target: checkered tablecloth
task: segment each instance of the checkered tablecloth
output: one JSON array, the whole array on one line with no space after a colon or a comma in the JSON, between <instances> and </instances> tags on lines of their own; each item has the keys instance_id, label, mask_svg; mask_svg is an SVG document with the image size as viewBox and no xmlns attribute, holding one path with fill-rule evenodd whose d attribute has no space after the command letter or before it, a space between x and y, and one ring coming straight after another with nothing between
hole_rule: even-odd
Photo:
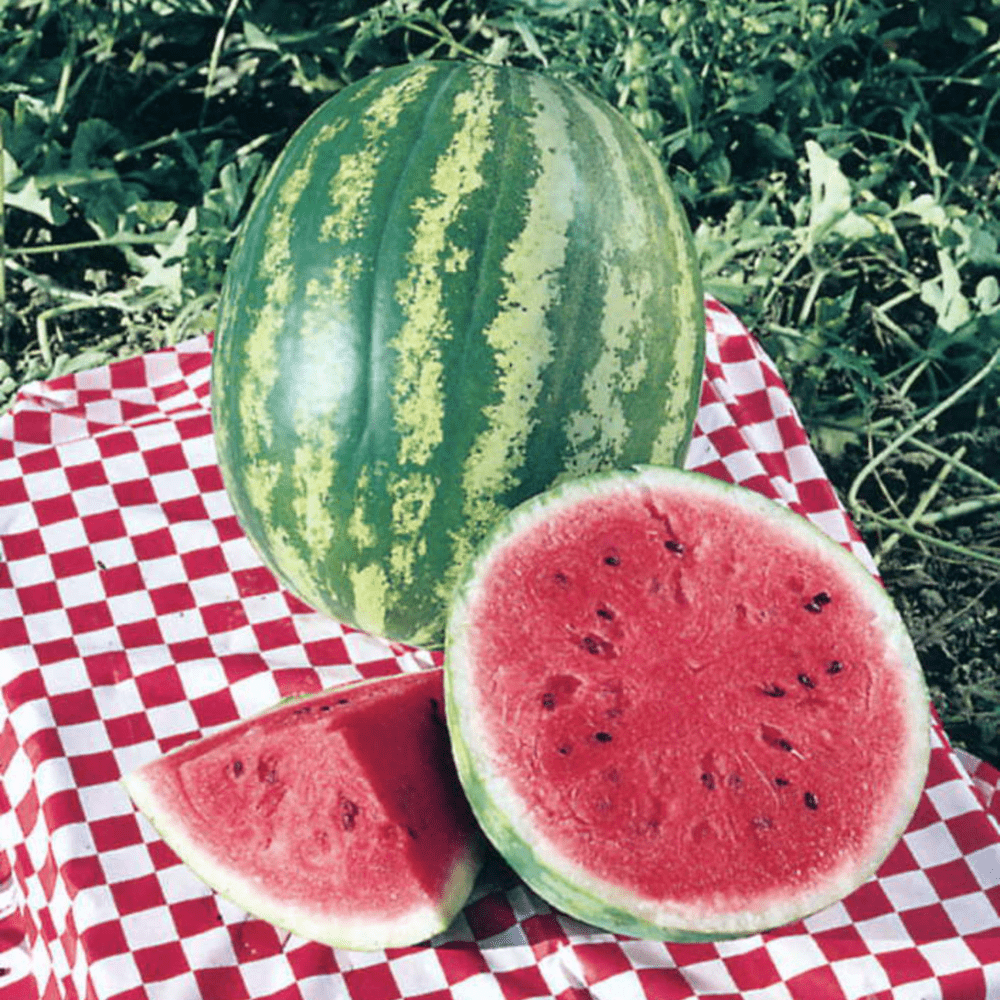
<instances>
[{"instance_id":1,"label":"checkered tablecloth","mask_svg":"<svg viewBox=\"0 0 1000 1000\"><path fill-rule=\"evenodd\" d=\"M27 388L0 423L0 673L4 700L0 744L3 790L0 838L8 864L0 864L0 999L83 998L90 1000L315 1000L416 1000L683 1000L708 997L753 1000L994 1000L1000 996L1000 774L954 748L936 726L927 788L907 833L874 878L842 902L774 933L717 944L663 944L613 936L564 917L517 882L483 884L453 926L426 946L366 954L331 949L289 935L241 912L197 880L135 812L117 780L122 773L194 736L271 705L282 696L438 661L422 651L394 648L323 618L279 588L241 533L223 488L216 462L209 417L210 339L204 336L179 346ZM730 311L708 301L708 356L699 416L687 466L755 488L805 514L875 570L814 454L774 365Z\"/></svg>"}]
</instances>

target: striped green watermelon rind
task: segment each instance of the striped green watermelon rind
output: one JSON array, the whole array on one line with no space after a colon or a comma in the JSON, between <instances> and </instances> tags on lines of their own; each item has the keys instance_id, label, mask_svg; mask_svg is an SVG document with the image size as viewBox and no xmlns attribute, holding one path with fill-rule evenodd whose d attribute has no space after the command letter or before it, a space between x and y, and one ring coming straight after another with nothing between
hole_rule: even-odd
<instances>
[{"instance_id":1,"label":"striped green watermelon rind","mask_svg":"<svg viewBox=\"0 0 1000 1000\"><path fill-rule=\"evenodd\" d=\"M368 951L415 945L446 929L468 900L484 858L483 841L455 779L441 722L435 720L428 731L434 743L424 743L415 756L412 736L425 725L392 698L421 698L429 693L440 706L440 670L346 683L311 695L294 696L206 737L185 743L123 776L122 784L142 814L185 865L208 886L254 916L301 937L345 949ZM177 768L199 753L225 757L240 750L236 738L262 726L289 727L299 717L329 726L325 745L343 731L358 747L375 740L374 755L396 759L379 764L369 752L357 765L376 769L373 788L381 791L385 814L376 820L379 804L369 797L371 816L366 818L366 782L348 763L340 773L324 772L312 779L317 792L306 800L294 796L291 834L307 844L312 826L326 826L334 843L338 826L353 833L343 835L344 855L318 853L320 861L314 877L331 879L332 891L325 896L299 884L296 895L282 891L280 881L308 864L285 858L286 847L258 842L266 797L230 817L224 807L208 826L201 814L217 807L206 799L188 798ZM317 744L315 754L299 754L290 764L297 773L315 769L323 750ZM256 871L258 856L270 853L277 880ZM362 802L347 813L338 813L344 793ZM419 789L427 795L428 804L413 798ZM253 767L248 759L246 780L253 780ZM405 823L414 821L423 829L410 831ZM342 891L347 904L333 898Z\"/></svg>"},{"instance_id":2,"label":"striped green watermelon rind","mask_svg":"<svg viewBox=\"0 0 1000 1000\"><path fill-rule=\"evenodd\" d=\"M696 473L672 469L638 467L632 470L597 474L560 485L520 505L495 526L463 573L449 617L444 667L447 716L457 772L483 832L522 880L552 905L578 919L605 930L647 939L686 942L722 940L760 933L811 915L844 898L874 874L902 835L919 803L926 777L930 751L929 699L924 676L904 623L885 592L860 561L800 515L752 491ZM554 845L545 828L499 770L497 754L479 718L486 703L489 713L504 713L505 697L496 678L477 679L474 647L476 602L491 571L491 561L510 544L582 501L620 495L623 488L644 495L649 488L701 493L712 505L723 498L774 526L843 573L871 614L870 625L897 664L903 693L899 709L907 740L899 765L899 798L887 805L878 838L865 855L802 894L775 894L765 903L727 908L711 914L664 898L650 899L599 876ZM546 667L544 647L534 648L540 684ZM648 703L643 711L675 713L678 708ZM531 780L544 789L546 777L533 773ZM696 864L713 865L710 852ZM500 620L506 611L493 608ZM877 731L866 735L877 742ZM509 720L500 730L509 731Z\"/></svg>"},{"instance_id":3,"label":"striped green watermelon rind","mask_svg":"<svg viewBox=\"0 0 1000 1000\"><path fill-rule=\"evenodd\" d=\"M212 381L213 425L224 482L242 527L268 566L290 590L321 612L377 635L428 647L441 646L448 602L460 569L500 514L559 480L637 463L680 464L687 451L701 384L705 320L699 270L686 218L655 155L619 113L568 82L509 68L432 61L387 69L343 90L304 122L275 163L243 227L226 275L215 342Z\"/></svg>"}]
</instances>

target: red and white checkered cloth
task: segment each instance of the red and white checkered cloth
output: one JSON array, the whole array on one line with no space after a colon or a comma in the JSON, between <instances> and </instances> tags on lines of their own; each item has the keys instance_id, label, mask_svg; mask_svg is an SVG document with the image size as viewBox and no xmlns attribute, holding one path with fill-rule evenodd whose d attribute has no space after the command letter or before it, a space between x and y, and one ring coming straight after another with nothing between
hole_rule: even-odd
<instances>
[{"instance_id":1,"label":"red and white checkered cloth","mask_svg":"<svg viewBox=\"0 0 1000 1000\"><path fill-rule=\"evenodd\" d=\"M927 789L908 831L876 876L840 904L773 933L717 944L665 944L615 937L556 913L521 884L484 887L448 931L425 946L368 954L334 950L278 931L215 895L181 864L129 802L117 779L122 773L194 736L271 705L283 696L357 678L418 668L433 658L419 651L395 649L323 618L280 589L256 556L236 522L217 469L209 414L210 339L204 336L170 349L26 388L0 424L0 670L4 706L0 743L3 789L0 837L10 868L0 873L0 1000L75 998L91 1000L307 1000L349 997L353 1000L683 1000L706 997L751 1000L994 1000L1000 996L1000 774L953 747L936 727ZM687 465L750 486L801 511L875 569L814 454L774 365L736 318L717 303L708 301L708 357L699 418Z\"/></svg>"}]
</instances>

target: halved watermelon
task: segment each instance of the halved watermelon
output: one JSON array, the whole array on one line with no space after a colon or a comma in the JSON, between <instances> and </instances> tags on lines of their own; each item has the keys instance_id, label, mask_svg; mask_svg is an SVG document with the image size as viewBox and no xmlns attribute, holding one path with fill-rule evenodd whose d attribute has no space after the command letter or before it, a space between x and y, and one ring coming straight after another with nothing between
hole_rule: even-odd
<instances>
[{"instance_id":1,"label":"halved watermelon","mask_svg":"<svg viewBox=\"0 0 1000 1000\"><path fill-rule=\"evenodd\" d=\"M551 904L599 927L646 938L685 940L741 936L785 924L829 905L870 877L902 834L923 790L929 755L929 705L923 676L905 626L882 588L856 558L799 515L751 491L693 473L645 468L568 482L521 505L497 527L472 565L451 612L445 649L447 715L460 778L483 830L522 878Z\"/></svg>"},{"instance_id":2,"label":"halved watermelon","mask_svg":"<svg viewBox=\"0 0 1000 1000\"><path fill-rule=\"evenodd\" d=\"M482 842L454 771L443 713L442 670L436 669L345 685L304 698L293 698L264 713L183 745L123 778L130 796L177 855L207 884L254 915L310 939L345 948L371 950L415 944L444 929L464 905L480 866Z\"/></svg>"}]
</instances>

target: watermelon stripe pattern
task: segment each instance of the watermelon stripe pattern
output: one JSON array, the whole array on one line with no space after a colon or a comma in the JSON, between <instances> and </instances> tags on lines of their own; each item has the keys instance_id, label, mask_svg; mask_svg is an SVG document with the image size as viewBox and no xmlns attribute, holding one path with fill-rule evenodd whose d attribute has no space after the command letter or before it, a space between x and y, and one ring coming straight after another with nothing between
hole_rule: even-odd
<instances>
[{"instance_id":1,"label":"watermelon stripe pattern","mask_svg":"<svg viewBox=\"0 0 1000 1000\"><path fill-rule=\"evenodd\" d=\"M704 309L688 224L654 155L617 112L568 83L511 69L456 63L426 63L386 70L346 89L316 112L291 139L256 201L233 254L221 305L213 371L213 417L221 467L241 523L267 563L298 596L320 610L376 634L425 646L440 645L445 611L457 571L501 512L559 479L638 462L678 464L687 450L703 365Z\"/></svg>"}]
</instances>

